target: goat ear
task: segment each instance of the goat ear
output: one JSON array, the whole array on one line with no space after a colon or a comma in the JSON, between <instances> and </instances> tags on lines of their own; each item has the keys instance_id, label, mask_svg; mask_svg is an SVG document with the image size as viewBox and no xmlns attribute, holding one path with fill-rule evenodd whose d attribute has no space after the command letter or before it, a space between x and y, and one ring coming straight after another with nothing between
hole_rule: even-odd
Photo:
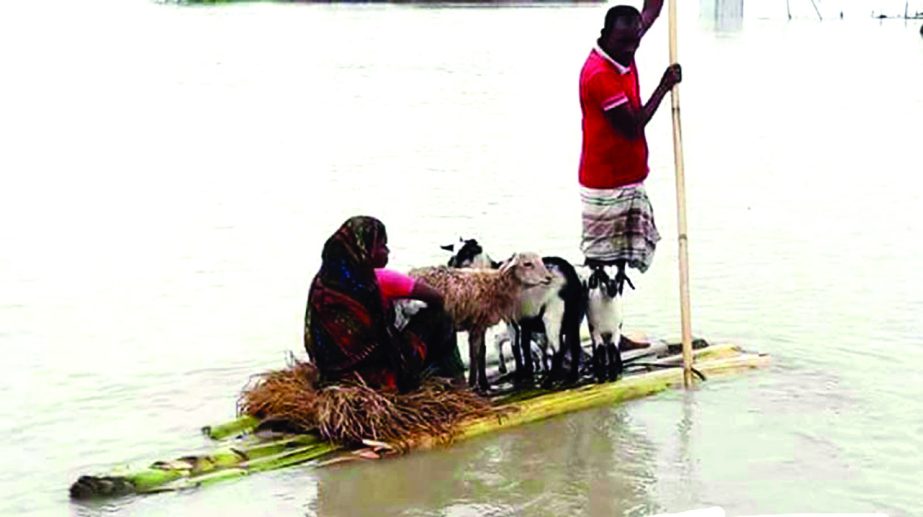
<instances>
[{"instance_id":1,"label":"goat ear","mask_svg":"<svg viewBox=\"0 0 923 517\"><path fill-rule=\"evenodd\" d=\"M517 259L516 261L517 256L514 254L506 261L501 264L499 268L499 272L504 272L509 270L517 264Z\"/></svg>"},{"instance_id":2,"label":"goat ear","mask_svg":"<svg viewBox=\"0 0 923 517\"><path fill-rule=\"evenodd\" d=\"M588 283L589 289L595 289L598 285L598 279L596 275L594 274L589 277Z\"/></svg>"},{"instance_id":3,"label":"goat ear","mask_svg":"<svg viewBox=\"0 0 923 517\"><path fill-rule=\"evenodd\" d=\"M454 244L449 244L451 245L441 245L440 248L446 251L453 252L454 250Z\"/></svg>"}]
</instances>

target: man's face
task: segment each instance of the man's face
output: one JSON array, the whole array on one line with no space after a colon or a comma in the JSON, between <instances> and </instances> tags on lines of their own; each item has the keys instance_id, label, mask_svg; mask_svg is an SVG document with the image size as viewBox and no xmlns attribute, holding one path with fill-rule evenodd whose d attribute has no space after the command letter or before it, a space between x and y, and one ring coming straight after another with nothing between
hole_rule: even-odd
<instances>
[{"instance_id":1,"label":"man's face","mask_svg":"<svg viewBox=\"0 0 923 517\"><path fill-rule=\"evenodd\" d=\"M640 20L633 18L627 19L623 18L618 20L606 39L606 50L611 56L624 65L628 65L633 59L641 39L641 27Z\"/></svg>"}]
</instances>

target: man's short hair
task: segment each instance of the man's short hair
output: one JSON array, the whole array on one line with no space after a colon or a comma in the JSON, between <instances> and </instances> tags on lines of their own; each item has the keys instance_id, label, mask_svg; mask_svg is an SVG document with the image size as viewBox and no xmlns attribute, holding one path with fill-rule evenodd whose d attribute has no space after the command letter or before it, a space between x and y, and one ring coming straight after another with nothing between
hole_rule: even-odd
<instances>
[{"instance_id":1,"label":"man's short hair","mask_svg":"<svg viewBox=\"0 0 923 517\"><path fill-rule=\"evenodd\" d=\"M604 25L601 31L601 39L605 39L618 22L622 20L629 21L640 21L641 17L640 13L635 7L627 5L616 5L608 10L605 17Z\"/></svg>"}]
</instances>

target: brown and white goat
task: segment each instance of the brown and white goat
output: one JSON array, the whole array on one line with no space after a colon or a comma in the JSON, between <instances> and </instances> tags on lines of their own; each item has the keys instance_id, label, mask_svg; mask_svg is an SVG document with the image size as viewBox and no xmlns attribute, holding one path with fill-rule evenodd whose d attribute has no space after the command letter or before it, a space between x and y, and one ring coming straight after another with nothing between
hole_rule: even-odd
<instances>
[{"instance_id":1,"label":"brown and white goat","mask_svg":"<svg viewBox=\"0 0 923 517\"><path fill-rule=\"evenodd\" d=\"M580 358L583 354L580 339L580 327L586 311L586 291L576 270L566 259L546 255L541 260L554 278L550 284L522 290L517 310L512 322L508 322L506 334L498 334L496 343L499 359L500 373L506 373L503 345L503 341L510 341L516 365L516 380L531 382L535 368L533 362L532 341L538 343L541 358L538 362L546 372L546 383L565 377L567 381L574 382L579 378ZM500 267L501 263L493 262L475 239L460 239L459 243L452 246L441 246L445 250L454 252L447 265L454 267ZM564 373L564 357L569 354L571 358L570 372Z\"/></svg>"},{"instance_id":2,"label":"brown and white goat","mask_svg":"<svg viewBox=\"0 0 923 517\"><path fill-rule=\"evenodd\" d=\"M460 269L441 266L412 269L409 273L411 277L422 280L442 293L445 300L445 308L454 321L456 330L468 332L469 350L469 385L485 391L489 389L486 373L486 348L484 343L486 330L502 321L509 323L514 317L522 290L533 286L549 284L554 278L544 265L540 256L534 253L518 253L496 270L486 269Z\"/></svg>"}]
</instances>

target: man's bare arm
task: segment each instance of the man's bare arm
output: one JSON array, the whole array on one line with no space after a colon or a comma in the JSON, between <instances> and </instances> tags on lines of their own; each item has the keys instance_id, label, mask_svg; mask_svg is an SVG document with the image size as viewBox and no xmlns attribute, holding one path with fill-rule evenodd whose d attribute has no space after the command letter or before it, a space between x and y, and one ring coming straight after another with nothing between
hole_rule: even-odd
<instances>
[{"instance_id":1,"label":"man's bare arm","mask_svg":"<svg viewBox=\"0 0 923 517\"><path fill-rule=\"evenodd\" d=\"M644 128L653 116L667 93L671 90L673 86L681 81L681 68L677 63L667 68L659 84L647 102L638 110L634 109L626 102L605 112L606 118L613 127L624 136L630 140L638 139L643 133Z\"/></svg>"},{"instance_id":2,"label":"man's bare arm","mask_svg":"<svg viewBox=\"0 0 923 517\"><path fill-rule=\"evenodd\" d=\"M663 4L663 0L645 0L644 3L641 14L642 30L642 35L647 32L647 31L659 16L662 10Z\"/></svg>"}]
</instances>

